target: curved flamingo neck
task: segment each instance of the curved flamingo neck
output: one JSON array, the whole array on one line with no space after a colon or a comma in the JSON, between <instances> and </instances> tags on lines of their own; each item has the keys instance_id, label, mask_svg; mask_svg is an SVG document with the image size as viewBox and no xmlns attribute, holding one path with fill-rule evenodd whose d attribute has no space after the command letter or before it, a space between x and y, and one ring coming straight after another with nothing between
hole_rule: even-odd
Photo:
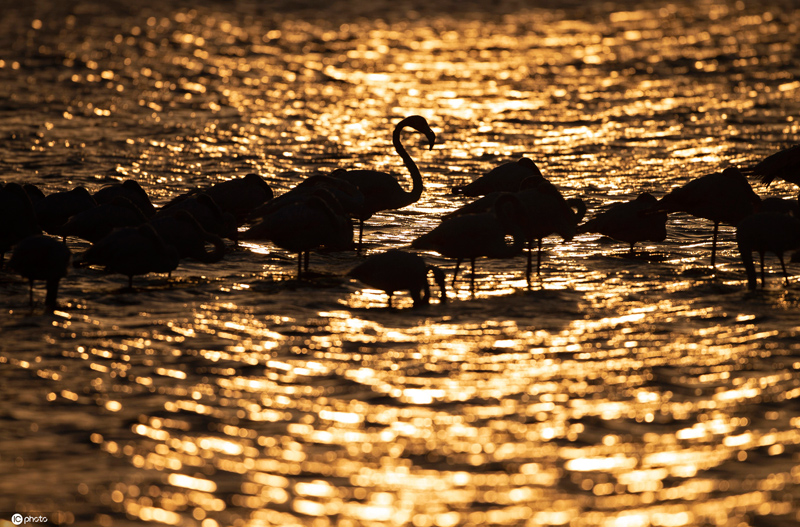
<instances>
[{"instance_id":1,"label":"curved flamingo neck","mask_svg":"<svg viewBox=\"0 0 800 527\"><path fill-rule=\"evenodd\" d=\"M423 191L423 183L421 174L416 164L404 147L401 140L401 135L404 127L401 122L395 129L393 133L393 144L396 151L401 157L410 174L412 181L412 189L408 192L403 192L408 200L407 204L413 203L419 200Z\"/></svg>"}]
</instances>

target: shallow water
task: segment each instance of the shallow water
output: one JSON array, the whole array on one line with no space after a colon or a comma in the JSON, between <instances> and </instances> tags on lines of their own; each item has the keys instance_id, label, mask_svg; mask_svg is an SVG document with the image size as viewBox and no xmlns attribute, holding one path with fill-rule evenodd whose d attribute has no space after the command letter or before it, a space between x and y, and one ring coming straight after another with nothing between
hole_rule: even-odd
<instances>
[{"instance_id":1,"label":"shallow water","mask_svg":"<svg viewBox=\"0 0 800 527\"><path fill-rule=\"evenodd\" d=\"M447 302L412 311L408 295L395 297L402 309L387 310L385 295L342 277L361 258L350 252L313 253L311 279L295 280L295 258L267 244L243 244L215 265L184 262L172 276L137 277L131 293L124 277L76 268L63 283L57 312L43 315L42 289L29 307L25 281L0 272L0 514L0 523L16 512L70 525L268 525L347 526L566 525L570 526L795 525L800 521L800 397L797 278L785 289L774 264L765 290L748 294L731 227L722 227L716 275L708 271L711 223L675 213L665 243L645 244L637 257L627 257L627 247L593 235L547 239L542 278L527 288L523 258L478 261L476 297L472 298L465 275ZM280 194L314 171L345 167L372 167L405 173L391 146L391 127L404 115L423 114L438 135L432 152L412 133L404 139L426 180L425 194L415 206L374 216L365 229L368 253L404 246L466 200L449 191L505 161L528 155L567 197L582 197L593 213L647 190L658 197L690 179L734 164L743 168L799 140L800 12L789 3L725 2L608 2L589 8L567 1L530 9L524 2L406 2L265 4L161 1L134 6L113 2L28 3L0 17L0 180L36 183L48 192L135 178L160 206L181 191L252 172L261 173ZM780 181L767 188L752 180L759 195L791 196L796 189ZM453 262L427 253L428 261L452 271ZM87 245L70 239L74 254Z\"/></svg>"}]
</instances>

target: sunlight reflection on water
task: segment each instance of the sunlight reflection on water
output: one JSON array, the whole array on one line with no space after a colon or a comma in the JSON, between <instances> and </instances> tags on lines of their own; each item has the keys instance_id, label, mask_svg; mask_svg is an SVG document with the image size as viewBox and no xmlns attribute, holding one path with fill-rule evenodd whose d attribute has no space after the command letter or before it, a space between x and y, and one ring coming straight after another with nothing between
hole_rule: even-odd
<instances>
[{"instance_id":1,"label":"sunlight reflection on water","mask_svg":"<svg viewBox=\"0 0 800 527\"><path fill-rule=\"evenodd\" d=\"M402 292L388 311L385 294L342 277L359 260L350 253L313 254L314 279L294 280L295 260L267 244L243 243L216 265L183 264L169 280L145 277L134 292L122 290L118 278L76 268L63 286L63 305L51 317L31 313L22 300L26 285L4 274L2 377L4 435L0 440L0 511L63 514L57 523L106 526L154 523L191 526L242 525L370 526L553 525L602 527L792 525L799 521L800 439L797 292L769 287L761 296L746 295L731 227L722 227L717 275L707 272L710 223L679 214L670 218L668 240L643 246L636 256L596 235L546 239L543 275L527 287L523 258L477 261L474 299L463 275L447 301L411 311L411 298ZM70 5L47 17L32 5L0 22L5 31L0 77L5 80L2 161L4 181L32 181L49 192L134 177L160 205L181 191L255 171L269 177L277 195L315 171L354 166L401 171L389 137L396 118L417 113L429 120L439 139L431 152L416 134L403 138L427 181L422 200L404 209L377 214L365 228L369 252L405 246L466 200L450 191L503 162L529 155L565 196L585 199L589 217L609 204L648 191L658 196L696 176L730 165L747 166L798 138L797 11L739 3L608 4L494 12L427 11L421 3L413 15L377 1L379 16L356 16L348 2L315 14L289 9L281 16L254 4L184 8L165 2L133 15L117 6ZM426 259L452 272L454 262L430 253ZM770 190L788 196L791 187L776 183Z\"/></svg>"}]
</instances>

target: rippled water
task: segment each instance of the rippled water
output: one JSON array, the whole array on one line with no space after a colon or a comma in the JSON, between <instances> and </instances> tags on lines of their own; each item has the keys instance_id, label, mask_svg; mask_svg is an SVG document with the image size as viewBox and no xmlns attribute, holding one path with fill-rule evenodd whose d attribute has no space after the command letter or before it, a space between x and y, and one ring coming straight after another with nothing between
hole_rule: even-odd
<instances>
[{"instance_id":1,"label":"rippled water","mask_svg":"<svg viewBox=\"0 0 800 527\"><path fill-rule=\"evenodd\" d=\"M312 279L297 281L293 256L265 244L244 244L217 264L183 263L170 280L158 275L136 278L133 293L122 276L75 268L63 283L58 311L42 315L42 290L31 308L23 279L0 272L0 524L16 512L74 525L263 525L350 526L563 525L573 527L797 525L800 520L800 352L797 278L787 290L774 273L765 291L748 295L730 227L722 227L717 274L708 271L711 223L675 213L669 220L667 241L645 246L647 256L626 257L627 247L593 235L547 239L542 280L526 287L523 258L479 262L475 299L463 279L447 304L412 310L409 296L399 295L400 310L385 309L386 295L341 277L361 259L350 251L311 255ZM181 191L252 172L261 173L279 194L318 169L372 167L405 173L391 146L391 128L403 115L422 114L437 132L437 146L429 152L415 135L405 139L427 182L421 201L405 209L376 215L365 230L369 253L407 244L465 201L449 190L504 162L526 154L567 197L583 197L592 213L646 190L658 196L692 178L731 165L746 167L800 139L800 12L789 2L607 2L591 7L564 1L533 9L524 2L280 3L111 2L26 3L0 16L0 180L36 183L48 192L135 178L160 206ZM796 190L782 182L767 189L752 181L759 195L791 196ZM451 270L453 263L431 253L427 260ZM69 240L76 254L87 244Z\"/></svg>"}]
</instances>

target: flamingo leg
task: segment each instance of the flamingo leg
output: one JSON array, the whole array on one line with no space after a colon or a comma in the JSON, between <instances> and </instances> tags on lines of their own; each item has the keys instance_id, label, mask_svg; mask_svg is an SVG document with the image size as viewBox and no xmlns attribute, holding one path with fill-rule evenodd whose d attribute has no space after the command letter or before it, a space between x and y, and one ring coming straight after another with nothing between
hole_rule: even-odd
<instances>
[{"instance_id":1,"label":"flamingo leg","mask_svg":"<svg viewBox=\"0 0 800 527\"><path fill-rule=\"evenodd\" d=\"M458 258L456 264L454 271L451 287L455 289L455 286L460 266L461 262L462 262L462 258Z\"/></svg>"},{"instance_id":2,"label":"flamingo leg","mask_svg":"<svg viewBox=\"0 0 800 527\"><path fill-rule=\"evenodd\" d=\"M529 239L527 243L527 256L526 277L527 283L530 289L531 283L532 261L532 240Z\"/></svg>"},{"instance_id":3,"label":"flamingo leg","mask_svg":"<svg viewBox=\"0 0 800 527\"><path fill-rule=\"evenodd\" d=\"M300 279L302 275L303 251L299 252L298 253L298 263L297 278Z\"/></svg>"},{"instance_id":4,"label":"flamingo leg","mask_svg":"<svg viewBox=\"0 0 800 527\"><path fill-rule=\"evenodd\" d=\"M359 235L358 240L357 253L360 254L360 252L361 254L363 233L364 221L363 219L359 219Z\"/></svg>"},{"instance_id":5,"label":"flamingo leg","mask_svg":"<svg viewBox=\"0 0 800 527\"><path fill-rule=\"evenodd\" d=\"M470 257L471 265L471 271L470 288L472 297L476 296L475 295L475 259L473 256L471 259Z\"/></svg>"},{"instance_id":6,"label":"flamingo leg","mask_svg":"<svg viewBox=\"0 0 800 527\"><path fill-rule=\"evenodd\" d=\"M391 309L393 308L392 302L393 294L394 292L392 291L388 293L388 308Z\"/></svg>"},{"instance_id":7,"label":"flamingo leg","mask_svg":"<svg viewBox=\"0 0 800 527\"><path fill-rule=\"evenodd\" d=\"M540 238L536 241L538 242L537 261L537 276L541 276L540 268L541 270L542 248L542 239Z\"/></svg>"},{"instance_id":8,"label":"flamingo leg","mask_svg":"<svg viewBox=\"0 0 800 527\"><path fill-rule=\"evenodd\" d=\"M714 225L712 243L711 264L712 270L715 270L715 257L717 242L719 222L715 222ZM763 260L762 263L763 266ZM763 282L763 277L762 280Z\"/></svg>"},{"instance_id":9,"label":"flamingo leg","mask_svg":"<svg viewBox=\"0 0 800 527\"><path fill-rule=\"evenodd\" d=\"M304 260L304 271L308 271L310 255L310 251L306 251L305 253Z\"/></svg>"},{"instance_id":10,"label":"flamingo leg","mask_svg":"<svg viewBox=\"0 0 800 527\"><path fill-rule=\"evenodd\" d=\"M783 274L785 282L785 286L787 287L789 286L788 273L787 273L783 255L781 252L779 255L778 253L779 260L781 264Z\"/></svg>"},{"instance_id":11,"label":"flamingo leg","mask_svg":"<svg viewBox=\"0 0 800 527\"><path fill-rule=\"evenodd\" d=\"M31 307L33 304L33 279L30 279L29 282L29 300Z\"/></svg>"},{"instance_id":12,"label":"flamingo leg","mask_svg":"<svg viewBox=\"0 0 800 527\"><path fill-rule=\"evenodd\" d=\"M132 281L133 279L133 275L129 275L129 289L133 289Z\"/></svg>"},{"instance_id":13,"label":"flamingo leg","mask_svg":"<svg viewBox=\"0 0 800 527\"><path fill-rule=\"evenodd\" d=\"M760 253L759 251L760 259L761 272L762 290L765 286L765 270L764 266L765 254L762 250Z\"/></svg>"}]
</instances>

